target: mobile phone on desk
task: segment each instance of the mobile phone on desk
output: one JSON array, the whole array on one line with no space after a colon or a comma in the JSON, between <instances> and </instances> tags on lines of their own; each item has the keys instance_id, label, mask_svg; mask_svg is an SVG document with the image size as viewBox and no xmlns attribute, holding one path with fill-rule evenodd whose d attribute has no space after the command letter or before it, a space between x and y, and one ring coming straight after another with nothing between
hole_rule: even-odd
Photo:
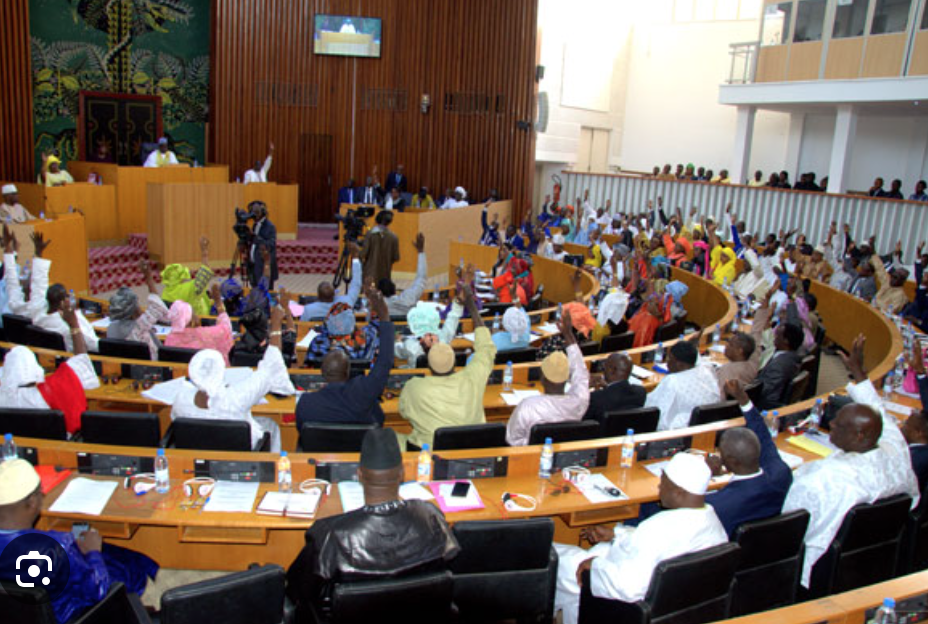
<instances>
[{"instance_id":1,"label":"mobile phone on desk","mask_svg":"<svg viewBox=\"0 0 928 624\"><path fill-rule=\"evenodd\" d=\"M81 536L85 533L90 529L89 523L83 522L77 522L72 524L71 531L73 536L75 540L80 540Z\"/></svg>"},{"instance_id":2,"label":"mobile phone on desk","mask_svg":"<svg viewBox=\"0 0 928 624\"><path fill-rule=\"evenodd\" d=\"M465 498L468 496L471 483L467 482L458 482L454 484L452 489L451 496L453 498Z\"/></svg>"}]
</instances>

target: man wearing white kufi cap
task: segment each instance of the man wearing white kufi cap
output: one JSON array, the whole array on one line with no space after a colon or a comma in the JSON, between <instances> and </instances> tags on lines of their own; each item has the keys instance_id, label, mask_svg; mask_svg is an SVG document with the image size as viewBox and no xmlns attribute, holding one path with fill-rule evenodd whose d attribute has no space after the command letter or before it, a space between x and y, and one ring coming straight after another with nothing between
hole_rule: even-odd
<instances>
[{"instance_id":1,"label":"man wearing white kufi cap","mask_svg":"<svg viewBox=\"0 0 928 624\"><path fill-rule=\"evenodd\" d=\"M727 535L712 507L705 504L705 496L712 473L702 457L684 452L676 454L666 466L661 477L659 489L660 501L663 511L641 522L637 528L596 526L585 530L582 535L595 545L590 550L556 544L559 560L555 609L563 609L563 623L575 624L578 618L581 574L590 571L591 592L594 596L633 603L645 597L655 568L662 561L715 546L728 541Z\"/></svg>"},{"instance_id":2,"label":"man wearing white kufi cap","mask_svg":"<svg viewBox=\"0 0 928 624\"><path fill-rule=\"evenodd\" d=\"M149 578L154 579L159 566L145 555L104 543L99 533L91 528L76 539L71 532L40 531L33 528L43 506L43 495L40 478L30 463L20 458L0 463L0 550L6 559L14 560L21 556L27 556L32 550L50 558L49 576L51 581L52 606L58 622L72 621L105 597L115 582L123 583L129 592L140 594L145 590ZM4 569L0 573L6 580L12 580L13 569ZM63 578L54 576L68 569L67 581L62 588ZM5 612L0 620L14 622Z\"/></svg>"},{"instance_id":3,"label":"man wearing white kufi cap","mask_svg":"<svg viewBox=\"0 0 928 624\"><path fill-rule=\"evenodd\" d=\"M23 205L19 203L19 196L17 187L13 184L5 184L0 191L4 200L0 204L0 220L4 223L22 223L36 219Z\"/></svg>"},{"instance_id":4,"label":"man wearing white kufi cap","mask_svg":"<svg viewBox=\"0 0 928 624\"><path fill-rule=\"evenodd\" d=\"M566 240L563 234L558 233L546 241L546 242L542 250L542 256L549 259L561 262L567 254L564 247Z\"/></svg>"}]
</instances>

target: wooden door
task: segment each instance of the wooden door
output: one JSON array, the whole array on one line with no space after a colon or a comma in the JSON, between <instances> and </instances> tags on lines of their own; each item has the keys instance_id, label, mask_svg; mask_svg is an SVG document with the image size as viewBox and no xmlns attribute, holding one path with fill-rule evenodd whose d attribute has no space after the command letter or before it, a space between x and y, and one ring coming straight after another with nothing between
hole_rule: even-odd
<instances>
[{"instance_id":1,"label":"wooden door","mask_svg":"<svg viewBox=\"0 0 928 624\"><path fill-rule=\"evenodd\" d=\"M336 198L333 193L332 182L332 135L302 134L300 138L300 165L298 182L300 187L299 222L308 223L328 223L334 221L333 216L336 212Z\"/></svg>"},{"instance_id":2,"label":"wooden door","mask_svg":"<svg viewBox=\"0 0 928 624\"><path fill-rule=\"evenodd\" d=\"M81 160L96 162L107 162L123 165L142 165L142 144L154 144L161 135L161 96L90 92L81 92L78 130L79 136L79 156Z\"/></svg>"}]
</instances>

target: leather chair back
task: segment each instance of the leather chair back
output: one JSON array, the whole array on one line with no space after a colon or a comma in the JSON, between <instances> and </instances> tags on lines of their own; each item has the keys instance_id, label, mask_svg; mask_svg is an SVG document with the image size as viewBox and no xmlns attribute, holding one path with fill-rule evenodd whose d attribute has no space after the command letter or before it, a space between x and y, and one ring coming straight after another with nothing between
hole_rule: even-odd
<instances>
[{"instance_id":1,"label":"leather chair back","mask_svg":"<svg viewBox=\"0 0 928 624\"><path fill-rule=\"evenodd\" d=\"M230 355L230 365L234 367L257 367L263 357L263 353L248 352L240 350L233 349Z\"/></svg>"},{"instance_id":2,"label":"leather chair back","mask_svg":"<svg viewBox=\"0 0 928 624\"><path fill-rule=\"evenodd\" d=\"M506 437L506 425L502 423L488 423L484 424L449 427L443 427L436 430L434 434L433 445L433 451L507 447Z\"/></svg>"},{"instance_id":3,"label":"leather chair back","mask_svg":"<svg viewBox=\"0 0 928 624\"><path fill-rule=\"evenodd\" d=\"M333 452L356 453L360 452L363 439L366 433L378 427L374 425L313 423L304 423L301 427L299 444L301 452L307 453L314 452Z\"/></svg>"},{"instance_id":4,"label":"leather chair back","mask_svg":"<svg viewBox=\"0 0 928 624\"><path fill-rule=\"evenodd\" d=\"M737 401L731 400L697 407L692 410L689 426L695 426L702 425L741 417L742 413Z\"/></svg>"},{"instance_id":5,"label":"leather chair back","mask_svg":"<svg viewBox=\"0 0 928 624\"><path fill-rule=\"evenodd\" d=\"M804 557L804 538L810 516L804 509L762 520L745 523L738 527L732 539L741 546L741 558L732 589L730 616L735 617L786 606L795 603Z\"/></svg>"},{"instance_id":6,"label":"leather chair back","mask_svg":"<svg viewBox=\"0 0 928 624\"><path fill-rule=\"evenodd\" d=\"M53 609L45 590L36 588L22 588L12 580L2 580L0 584L0 613L4 622L20 624L58 624Z\"/></svg>"},{"instance_id":7,"label":"leather chair back","mask_svg":"<svg viewBox=\"0 0 928 624\"><path fill-rule=\"evenodd\" d=\"M793 378L788 386L785 394L784 403L789 404L797 403L803 400L810 383L811 376L808 371L802 370Z\"/></svg>"},{"instance_id":8,"label":"leather chair back","mask_svg":"<svg viewBox=\"0 0 928 624\"><path fill-rule=\"evenodd\" d=\"M453 610L453 584L451 572L443 572L403 577L392 579L335 584L332 591L330 609L322 621L334 624L368 624L389 619L386 615L396 616L400 622L415 624L430 624L451 621Z\"/></svg>"},{"instance_id":9,"label":"leather chair back","mask_svg":"<svg viewBox=\"0 0 928 624\"><path fill-rule=\"evenodd\" d=\"M545 438L550 437L554 443L594 439L599 437L600 425L597 421L579 421L573 422L546 423L534 425L531 430L529 444L533 445L544 444Z\"/></svg>"},{"instance_id":10,"label":"leather chair back","mask_svg":"<svg viewBox=\"0 0 928 624\"><path fill-rule=\"evenodd\" d=\"M119 339L107 338L101 338L99 341L99 351L100 355L126 359L141 360L151 360L151 353L148 345L143 342Z\"/></svg>"},{"instance_id":11,"label":"leather chair back","mask_svg":"<svg viewBox=\"0 0 928 624\"><path fill-rule=\"evenodd\" d=\"M39 409L27 409L0 407L0 433L12 433L14 436L54 440L65 440L67 436L63 412L57 410Z\"/></svg>"},{"instance_id":12,"label":"leather chair back","mask_svg":"<svg viewBox=\"0 0 928 624\"><path fill-rule=\"evenodd\" d=\"M552 618L557 567L557 554L553 547L554 523L549 517L522 520L466 521L455 524L453 530L462 551L449 564L454 580L454 602L463 621L492 621L514 619L550 622Z\"/></svg>"},{"instance_id":13,"label":"leather chair back","mask_svg":"<svg viewBox=\"0 0 928 624\"><path fill-rule=\"evenodd\" d=\"M872 503L858 505L848 511L838 532L827 550L813 567L808 597L813 598L846 591L888 580L895 574L903 530L909 514L911 499L908 495L896 495Z\"/></svg>"},{"instance_id":14,"label":"leather chair back","mask_svg":"<svg viewBox=\"0 0 928 624\"><path fill-rule=\"evenodd\" d=\"M605 412L601 424L599 438L625 436L629 427L637 434L656 432L658 426L660 414L659 408L653 407L649 408L639 408Z\"/></svg>"},{"instance_id":15,"label":"leather chair back","mask_svg":"<svg viewBox=\"0 0 928 624\"><path fill-rule=\"evenodd\" d=\"M537 358L537 349L533 347L509 350L498 352L495 357L495 365L504 365L509 362L518 363L534 362ZM426 368L428 367L426 358Z\"/></svg>"},{"instance_id":16,"label":"leather chair back","mask_svg":"<svg viewBox=\"0 0 928 624\"><path fill-rule=\"evenodd\" d=\"M32 347L53 350L62 351L66 350L64 338L61 334L32 325L29 325L24 328L25 344Z\"/></svg>"},{"instance_id":17,"label":"leather chair back","mask_svg":"<svg viewBox=\"0 0 928 624\"><path fill-rule=\"evenodd\" d=\"M601 347L601 353L609 353L628 350L633 348L635 335L633 332L627 332L617 335L605 337L602 342Z\"/></svg>"},{"instance_id":18,"label":"leather chair back","mask_svg":"<svg viewBox=\"0 0 928 624\"><path fill-rule=\"evenodd\" d=\"M928 497L928 486L921 494L919 505L909 514L904 535L902 553L898 574L906 574L928 569Z\"/></svg>"},{"instance_id":19,"label":"leather chair back","mask_svg":"<svg viewBox=\"0 0 928 624\"><path fill-rule=\"evenodd\" d=\"M160 361L188 364L197 351L196 349L191 349L180 347L175 347L161 346L159 350L158 357Z\"/></svg>"},{"instance_id":20,"label":"leather chair back","mask_svg":"<svg viewBox=\"0 0 928 624\"><path fill-rule=\"evenodd\" d=\"M283 620L285 573L282 567L275 565L265 565L229 575L168 590L161 596L161 624L203 624L209 622L228 624L280 624Z\"/></svg>"},{"instance_id":21,"label":"leather chair back","mask_svg":"<svg viewBox=\"0 0 928 624\"><path fill-rule=\"evenodd\" d=\"M735 543L727 542L717 546L663 561L655 569L645 598L641 601L630 603L594 597L590 591L589 572L584 572L579 615L579 624L598 624L606 621L645 624L661 624L707 622L726 619L728 612L730 589L740 556L740 547Z\"/></svg>"},{"instance_id":22,"label":"leather chair back","mask_svg":"<svg viewBox=\"0 0 928 624\"><path fill-rule=\"evenodd\" d=\"M26 337L25 328L31 325L31 319L25 316L13 314L2 314L3 324L3 328L6 340L9 342L20 345L26 345Z\"/></svg>"},{"instance_id":23,"label":"leather chair back","mask_svg":"<svg viewBox=\"0 0 928 624\"><path fill-rule=\"evenodd\" d=\"M180 449L214 450L221 451L252 451L250 424L244 421L234 420L183 418L176 418L171 427L174 447Z\"/></svg>"},{"instance_id":24,"label":"leather chair back","mask_svg":"<svg viewBox=\"0 0 928 624\"><path fill-rule=\"evenodd\" d=\"M160 421L157 413L142 413L87 411L82 415L81 436L85 443L127 446L150 447L158 447L161 440Z\"/></svg>"},{"instance_id":25,"label":"leather chair back","mask_svg":"<svg viewBox=\"0 0 928 624\"><path fill-rule=\"evenodd\" d=\"M128 593L123 583L116 582L112 585L106 597L87 611L76 620L72 620L72 624L150 624L151 621L138 595Z\"/></svg>"}]
</instances>

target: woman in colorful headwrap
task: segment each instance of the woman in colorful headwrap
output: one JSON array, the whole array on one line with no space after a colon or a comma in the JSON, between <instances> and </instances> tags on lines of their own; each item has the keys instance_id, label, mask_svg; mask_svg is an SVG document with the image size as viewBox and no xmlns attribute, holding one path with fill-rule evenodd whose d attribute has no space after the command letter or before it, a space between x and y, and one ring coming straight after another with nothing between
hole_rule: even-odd
<instances>
[{"instance_id":1,"label":"woman in colorful headwrap","mask_svg":"<svg viewBox=\"0 0 928 624\"><path fill-rule=\"evenodd\" d=\"M433 345L440 342L450 344L456 334L460 319L464 313L463 302L464 287L462 282L458 282L454 301L449 312L442 323L438 307L430 302L420 302L407 313L408 328L412 335L405 338L395 344L395 358L404 359L407 363L405 367L416 368L418 359L421 355L426 355Z\"/></svg>"},{"instance_id":2,"label":"woman in colorful headwrap","mask_svg":"<svg viewBox=\"0 0 928 624\"><path fill-rule=\"evenodd\" d=\"M201 264L197 271L195 279L191 279L190 271L185 266L178 264L168 265L161 273L163 286L162 297L167 306L176 301L186 301L193 309L194 315L203 316L210 314L210 298L207 293L207 288L213 276L213 272L209 267L209 240L205 237L201 237L200 241L201 257Z\"/></svg>"},{"instance_id":3,"label":"woman in colorful headwrap","mask_svg":"<svg viewBox=\"0 0 928 624\"><path fill-rule=\"evenodd\" d=\"M562 311L565 319L569 316L574 333L578 338L578 343L591 339L597 326L596 321L587 305L581 301L574 301L561 305ZM560 332L547 338L538 349L537 360L542 361L550 354L556 351L566 351L567 343Z\"/></svg>"},{"instance_id":4,"label":"woman in colorful headwrap","mask_svg":"<svg viewBox=\"0 0 928 624\"><path fill-rule=\"evenodd\" d=\"M503 330L493 334L492 339L497 348L497 353L518 349L524 349L530 345L531 335L531 326L528 314L518 304L508 308L503 315L502 322Z\"/></svg>"},{"instance_id":5,"label":"woman in colorful headwrap","mask_svg":"<svg viewBox=\"0 0 928 624\"><path fill-rule=\"evenodd\" d=\"M307 353L306 360L308 364L314 361L321 361L323 357L333 349L341 349L346 352L350 359L367 360L373 359L379 347L379 319L373 319L363 327L357 326L353 308L344 302L337 302L331 307L322 324L315 330L319 333L311 342Z\"/></svg>"},{"instance_id":6,"label":"woman in colorful headwrap","mask_svg":"<svg viewBox=\"0 0 928 624\"><path fill-rule=\"evenodd\" d=\"M493 268L494 277L493 286L497 293L497 297L500 302L509 303L513 301L510 284L515 283L517 287L518 300L526 307L534 291L534 284L529 262L509 251L504 247L500 247L499 262ZM501 273L497 274L501 267L504 267Z\"/></svg>"},{"instance_id":7,"label":"woman in colorful headwrap","mask_svg":"<svg viewBox=\"0 0 928 624\"><path fill-rule=\"evenodd\" d=\"M662 237L668 260L676 267L680 267L684 262L688 262L693 254L693 248L691 243L681 234L674 239L667 230Z\"/></svg>"},{"instance_id":8,"label":"woman in colorful headwrap","mask_svg":"<svg viewBox=\"0 0 928 624\"><path fill-rule=\"evenodd\" d=\"M642 298L642 303L628 323L629 330L635 333L635 339L633 344L635 348L652 344L657 330L661 325L671 320L672 316L671 306L673 299L669 293L659 293L656 288L655 280L649 280ZM640 278L638 274L633 274L631 286L633 292L637 292L640 285Z\"/></svg>"},{"instance_id":9,"label":"woman in colorful headwrap","mask_svg":"<svg viewBox=\"0 0 928 624\"><path fill-rule=\"evenodd\" d=\"M682 303L682 299L688 292L688 286L682 282L674 280L668 283L663 287L663 291L671 296L672 300L671 309L671 314L673 320L687 316L687 312Z\"/></svg>"},{"instance_id":10,"label":"woman in colorful headwrap","mask_svg":"<svg viewBox=\"0 0 928 624\"><path fill-rule=\"evenodd\" d=\"M702 225L696 224L693 230L693 254L694 272L698 275L711 279L711 270L710 247L704 236Z\"/></svg>"},{"instance_id":11,"label":"woman in colorful headwrap","mask_svg":"<svg viewBox=\"0 0 928 624\"><path fill-rule=\"evenodd\" d=\"M157 287L154 281L149 264L146 260L141 260L140 266L146 281L149 292L145 313L141 311L137 295L127 287L120 288L110 299L109 310L110 324L107 329L107 338L142 342L148 345L152 360L157 360L160 342L154 331L154 325L167 319L169 315L168 309L157 293Z\"/></svg>"},{"instance_id":12,"label":"woman in colorful headwrap","mask_svg":"<svg viewBox=\"0 0 928 624\"><path fill-rule=\"evenodd\" d=\"M171 347L179 347L199 350L204 349L212 349L222 354L225 364L229 366L229 354L234 343L230 318L224 310L220 313L214 326L200 326L198 315L195 315L191 305L185 301L177 300L171 306L169 312L169 319L171 323L171 333L165 338L165 345ZM214 284L210 292L217 309L222 309L222 301L218 285Z\"/></svg>"},{"instance_id":13,"label":"woman in colorful headwrap","mask_svg":"<svg viewBox=\"0 0 928 624\"><path fill-rule=\"evenodd\" d=\"M42 157L43 162L42 169L38 177L38 183L49 187L56 186L62 186L75 183L72 177L66 170L61 168L61 160L53 155L43 152Z\"/></svg>"},{"instance_id":14,"label":"woman in colorful headwrap","mask_svg":"<svg viewBox=\"0 0 928 624\"><path fill-rule=\"evenodd\" d=\"M734 251L726 246L719 244L714 247L710 253L713 282L721 286L728 285L732 285L737 277L736 262L737 259Z\"/></svg>"},{"instance_id":15,"label":"woman in colorful headwrap","mask_svg":"<svg viewBox=\"0 0 928 624\"><path fill-rule=\"evenodd\" d=\"M27 347L17 346L10 350L5 357L0 375L0 405L7 408L51 409L63 411L67 433L73 434L81 429L81 416L88 407L84 391L100 387L99 380L89 357L76 313L65 299L62 310L62 317L71 329L73 340L73 351L75 355L59 366L56 372L46 377L33 352Z\"/></svg>"},{"instance_id":16,"label":"woman in colorful headwrap","mask_svg":"<svg viewBox=\"0 0 928 624\"><path fill-rule=\"evenodd\" d=\"M252 417L251 410L269 392L282 395L294 395L295 391L281 353L281 329L284 312L278 305L271 311L271 329L268 348L258 366L245 381L229 386L225 385L225 372L227 364L224 358L225 354L212 349L201 350L192 358L188 367L188 374L191 384L186 384L178 393L173 404L171 415L172 419L180 417L206 419L241 420L249 422L253 448L268 431L271 437L270 452L280 453L281 447L279 426L269 418Z\"/></svg>"}]
</instances>

